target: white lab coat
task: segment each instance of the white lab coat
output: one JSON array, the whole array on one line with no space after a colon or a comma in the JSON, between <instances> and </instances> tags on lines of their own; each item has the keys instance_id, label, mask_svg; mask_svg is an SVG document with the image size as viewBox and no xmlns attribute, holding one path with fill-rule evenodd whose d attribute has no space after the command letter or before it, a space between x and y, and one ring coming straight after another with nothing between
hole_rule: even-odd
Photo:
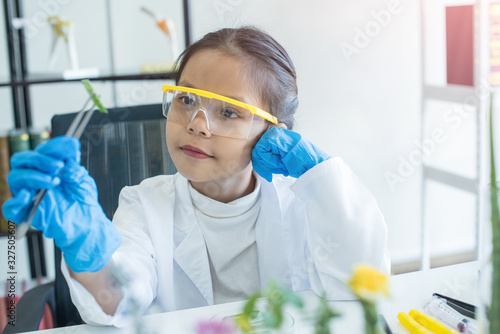
<instances>
[{"instance_id":1,"label":"white lab coat","mask_svg":"<svg viewBox=\"0 0 500 334\"><path fill-rule=\"evenodd\" d=\"M340 158L332 158L315 166L298 179L275 175L272 184L261 178L261 209L255 228L261 286L265 286L269 280L275 280L282 286L298 291L312 289L320 295L325 290L329 299L352 299L343 282L351 276L353 264L360 263L370 264L389 275L390 261L386 247L387 229L382 215L375 200L350 169ZM149 308L155 312L168 311L210 305L214 303L208 257L203 236L195 215L188 188L188 180L177 174L170 176L158 176L144 180L140 185L124 188L120 195L119 207L113 220L123 237L122 244L112 258L113 264L126 267L135 279L133 292L125 290L125 296L114 317L106 315L97 304L95 300L80 284L70 277L64 261L61 267L69 285L73 301L85 322L92 324L123 326L126 321L123 315L127 298L134 295L143 309ZM166 238L169 234L168 229L173 224L174 247Z\"/></svg>"}]
</instances>

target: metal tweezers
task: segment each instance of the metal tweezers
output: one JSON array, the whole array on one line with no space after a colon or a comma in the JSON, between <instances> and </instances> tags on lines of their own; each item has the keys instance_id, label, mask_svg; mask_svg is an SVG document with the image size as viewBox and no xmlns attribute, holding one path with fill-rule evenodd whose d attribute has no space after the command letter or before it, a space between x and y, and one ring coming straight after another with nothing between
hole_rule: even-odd
<instances>
[{"instance_id":1,"label":"metal tweezers","mask_svg":"<svg viewBox=\"0 0 500 334\"><path fill-rule=\"evenodd\" d=\"M93 103L91 107L87 109L89 102L93 101L94 93L92 93L89 97L82 109L77 113L74 119L70 125L65 135L73 137L79 139L81 136L92 116L94 111L95 103ZM25 212L29 212L28 218L24 221L19 224L16 229L16 239L20 239L24 237L29 229L32 221L41 202L46 194L48 190L46 189L40 189L33 198L30 205L25 210Z\"/></svg>"}]
</instances>

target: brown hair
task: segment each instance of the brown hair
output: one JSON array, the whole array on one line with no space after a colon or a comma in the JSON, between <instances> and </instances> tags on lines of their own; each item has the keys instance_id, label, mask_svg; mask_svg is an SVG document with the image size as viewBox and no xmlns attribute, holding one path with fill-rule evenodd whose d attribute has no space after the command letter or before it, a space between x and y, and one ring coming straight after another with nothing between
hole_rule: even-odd
<instances>
[{"instance_id":1,"label":"brown hair","mask_svg":"<svg viewBox=\"0 0 500 334\"><path fill-rule=\"evenodd\" d=\"M279 122L287 124L288 129L292 129L294 124L294 114L298 108L296 74L293 62L283 47L271 36L258 28L248 26L234 29L226 28L206 34L203 38L186 48L177 61L176 72L176 83L180 78L183 70L190 58L195 54L204 50L218 50L243 59L247 62L248 66L246 74L253 82L257 94L267 106L269 112L278 118Z\"/></svg>"}]
</instances>

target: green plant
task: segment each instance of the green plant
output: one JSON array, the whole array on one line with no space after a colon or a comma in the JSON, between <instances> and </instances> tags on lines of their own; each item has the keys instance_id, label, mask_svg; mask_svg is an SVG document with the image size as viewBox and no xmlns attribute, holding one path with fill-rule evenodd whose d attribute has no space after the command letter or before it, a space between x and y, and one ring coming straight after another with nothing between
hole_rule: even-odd
<instances>
[{"instance_id":1,"label":"green plant","mask_svg":"<svg viewBox=\"0 0 500 334\"><path fill-rule=\"evenodd\" d=\"M304 302L298 295L291 291L281 288L274 282L270 282L265 289L250 296L247 300L243 308L243 312L236 317L236 322L239 328L245 333L249 334L266 330L279 330L282 326L284 319L284 311L287 306L292 306L300 309L304 309ZM311 319L314 323L315 334L330 334L329 325L330 321L335 318L341 315L334 311L328 304L324 297L320 299L319 304Z\"/></svg>"},{"instance_id":2,"label":"green plant","mask_svg":"<svg viewBox=\"0 0 500 334\"><path fill-rule=\"evenodd\" d=\"M498 199L498 188L496 176L496 171L494 153L493 126L493 99L491 96L490 105L490 140L491 186L490 196L491 206L492 239L493 247L492 257L491 259L493 268L492 283L491 305L487 311L489 323L489 334L500 333L500 250L500 213Z\"/></svg>"},{"instance_id":3,"label":"green plant","mask_svg":"<svg viewBox=\"0 0 500 334\"><path fill-rule=\"evenodd\" d=\"M270 282L266 288L250 296L244 306L243 312L236 317L236 322L244 333L253 333L257 329L255 325L255 321L259 315L262 321L257 325L267 329L279 329L283 322L284 314L284 309L287 304L292 305L298 308L303 308L304 304L300 297L290 291L281 288L274 282ZM260 298L264 299L264 306L261 310L257 306L257 302Z\"/></svg>"}]
</instances>

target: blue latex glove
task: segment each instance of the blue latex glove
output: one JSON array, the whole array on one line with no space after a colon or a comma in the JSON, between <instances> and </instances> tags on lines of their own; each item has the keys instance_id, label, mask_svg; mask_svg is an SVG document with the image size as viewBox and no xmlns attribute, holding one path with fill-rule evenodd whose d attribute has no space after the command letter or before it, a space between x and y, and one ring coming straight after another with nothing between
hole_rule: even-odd
<instances>
[{"instance_id":1,"label":"blue latex glove","mask_svg":"<svg viewBox=\"0 0 500 334\"><path fill-rule=\"evenodd\" d=\"M3 206L3 213L5 218L18 224L26 219L28 214L26 210L37 191L41 189L49 189L38 209L32 222L33 227L42 231L46 237L53 238L57 246L62 250L66 262L71 269L76 272L88 271L92 272L99 271L108 263L112 255L121 243L121 237L119 233L106 216L98 202L97 189L94 181L89 175L87 170L80 165L80 143L76 138L62 136L53 139L33 150L18 152L11 157L11 169L7 180L14 197L5 202Z\"/></svg>"},{"instance_id":2,"label":"blue latex glove","mask_svg":"<svg viewBox=\"0 0 500 334\"><path fill-rule=\"evenodd\" d=\"M254 170L261 176L271 183L273 174L280 174L297 178L316 165L330 158L326 153L322 151L307 140L303 139L301 135L293 131L277 127L273 127L265 132L257 143L252 152L252 161Z\"/></svg>"}]
</instances>

